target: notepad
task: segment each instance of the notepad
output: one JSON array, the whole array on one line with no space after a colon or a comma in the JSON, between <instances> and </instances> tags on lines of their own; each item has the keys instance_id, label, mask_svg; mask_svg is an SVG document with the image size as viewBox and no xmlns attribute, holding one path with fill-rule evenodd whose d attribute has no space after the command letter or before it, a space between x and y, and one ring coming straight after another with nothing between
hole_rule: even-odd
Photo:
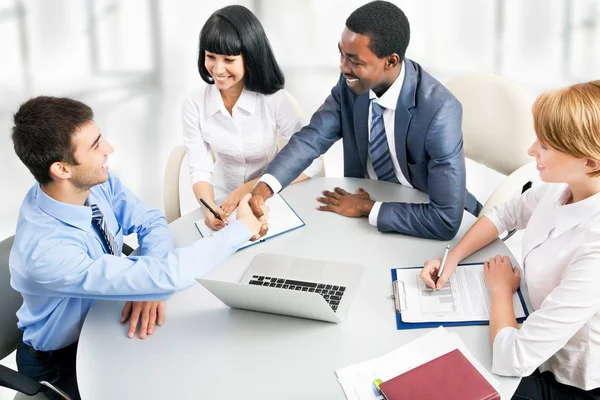
<instances>
[{"instance_id":1,"label":"notepad","mask_svg":"<svg viewBox=\"0 0 600 400\"><path fill-rule=\"evenodd\" d=\"M269 229L267 235L257 241L249 241L240 247L240 249L245 248L298 228L305 226L304 222L289 205L281 195L277 194L267 200L265 204L269 207ZM215 232L205 225L204 219L196 220L195 224L201 235L204 238L211 236ZM237 217L237 209L228 218L229 221L235 221Z\"/></svg>"},{"instance_id":2,"label":"notepad","mask_svg":"<svg viewBox=\"0 0 600 400\"><path fill-rule=\"evenodd\" d=\"M400 303L399 317L402 323L427 324L419 327L430 327L444 323L471 324L489 323L490 313L490 297L484 278L483 263L463 264L457 268L442 290L434 290L428 287L419 276L422 267L399 268L392 271L392 278L397 286L396 295L400 296ZM519 288L517 292L513 293L513 305L515 316L520 323L529 315ZM408 328L411 326L400 326L399 320L399 328Z\"/></svg>"}]
</instances>

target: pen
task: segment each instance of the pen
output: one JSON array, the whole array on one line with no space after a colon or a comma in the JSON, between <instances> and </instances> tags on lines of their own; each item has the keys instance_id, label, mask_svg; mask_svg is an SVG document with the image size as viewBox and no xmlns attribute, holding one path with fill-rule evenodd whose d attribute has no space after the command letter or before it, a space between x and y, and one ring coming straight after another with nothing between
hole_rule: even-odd
<instances>
[{"instance_id":1,"label":"pen","mask_svg":"<svg viewBox=\"0 0 600 400\"><path fill-rule=\"evenodd\" d=\"M220 215L215 212L201 197L200 199L199 199L202 204L219 220L223 221L224 222Z\"/></svg>"},{"instance_id":2,"label":"pen","mask_svg":"<svg viewBox=\"0 0 600 400\"><path fill-rule=\"evenodd\" d=\"M450 247L449 243L446 247L441 263L437 276L438 278L442 275L445 265L448 254L449 252Z\"/></svg>"}]
</instances>

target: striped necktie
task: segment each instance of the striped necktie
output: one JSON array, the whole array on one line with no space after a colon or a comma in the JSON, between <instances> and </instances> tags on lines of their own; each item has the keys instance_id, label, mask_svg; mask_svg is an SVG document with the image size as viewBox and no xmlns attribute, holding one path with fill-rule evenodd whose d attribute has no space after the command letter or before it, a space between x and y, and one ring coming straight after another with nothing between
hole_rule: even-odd
<instances>
[{"instance_id":1,"label":"striped necktie","mask_svg":"<svg viewBox=\"0 0 600 400\"><path fill-rule=\"evenodd\" d=\"M107 247L108 253L114 255L119 255L119 250L118 243L110 232L110 231L102 213L96 204L91 204L90 206L92 210L92 221L100 231Z\"/></svg>"},{"instance_id":2,"label":"striped necktie","mask_svg":"<svg viewBox=\"0 0 600 400\"><path fill-rule=\"evenodd\" d=\"M383 112L384 108L372 100L372 113L370 139L370 155L374 170L379 180L397 183L399 183L395 173L393 164L388 146L383 117Z\"/></svg>"}]
</instances>

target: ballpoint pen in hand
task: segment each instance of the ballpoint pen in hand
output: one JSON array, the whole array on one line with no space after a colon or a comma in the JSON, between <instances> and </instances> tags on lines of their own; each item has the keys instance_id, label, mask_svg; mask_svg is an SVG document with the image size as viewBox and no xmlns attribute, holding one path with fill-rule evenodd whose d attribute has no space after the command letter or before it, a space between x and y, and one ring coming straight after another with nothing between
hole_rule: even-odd
<instances>
[{"instance_id":1,"label":"ballpoint pen in hand","mask_svg":"<svg viewBox=\"0 0 600 400\"><path fill-rule=\"evenodd\" d=\"M200 197L200 202L214 215L216 219L220 220L224 222L220 215L211 207L201 198Z\"/></svg>"},{"instance_id":2,"label":"ballpoint pen in hand","mask_svg":"<svg viewBox=\"0 0 600 400\"><path fill-rule=\"evenodd\" d=\"M438 271L437 278L441 277L442 276L445 265L449 251L450 247L449 243L446 247L441 263L440 267Z\"/></svg>"}]
</instances>

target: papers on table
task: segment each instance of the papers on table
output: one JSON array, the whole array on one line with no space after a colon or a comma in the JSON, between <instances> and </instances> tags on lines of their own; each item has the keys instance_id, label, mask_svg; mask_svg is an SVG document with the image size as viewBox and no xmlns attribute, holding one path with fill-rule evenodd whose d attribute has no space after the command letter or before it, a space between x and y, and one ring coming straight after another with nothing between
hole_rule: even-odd
<instances>
[{"instance_id":1,"label":"papers on table","mask_svg":"<svg viewBox=\"0 0 600 400\"><path fill-rule=\"evenodd\" d=\"M244 244L240 249L244 248L297 228L301 227L305 225L303 221L280 195L276 194L267 200L266 204L269 208L269 229L267 235L259 241L253 242L249 241ZM215 232L207 227L203 219L195 222L196 226L203 238L210 236ZM229 221L235 221L237 217L237 209L228 218Z\"/></svg>"},{"instance_id":2,"label":"papers on table","mask_svg":"<svg viewBox=\"0 0 600 400\"><path fill-rule=\"evenodd\" d=\"M336 374L348 400L374 400L383 398L376 395L373 389L373 381L379 379L384 382L456 349L460 350L463 354L493 387L498 389L500 384L470 353L458 335L448 332L444 327L440 327L383 356L337 370Z\"/></svg>"},{"instance_id":3,"label":"papers on table","mask_svg":"<svg viewBox=\"0 0 600 400\"><path fill-rule=\"evenodd\" d=\"M488 321L490 313L490 296L484 280L483 264L459 266L446 284L442 290L434 290L426 286L419 276L422 268L395 269L397 280L403 284L406 308L401 311L401 318L403 322L415 323L424 322L455 322ZM513 296L513 305L516 319L522 318L526 316L524 305L517 291Z\"/></svg>"}]
</instances>

